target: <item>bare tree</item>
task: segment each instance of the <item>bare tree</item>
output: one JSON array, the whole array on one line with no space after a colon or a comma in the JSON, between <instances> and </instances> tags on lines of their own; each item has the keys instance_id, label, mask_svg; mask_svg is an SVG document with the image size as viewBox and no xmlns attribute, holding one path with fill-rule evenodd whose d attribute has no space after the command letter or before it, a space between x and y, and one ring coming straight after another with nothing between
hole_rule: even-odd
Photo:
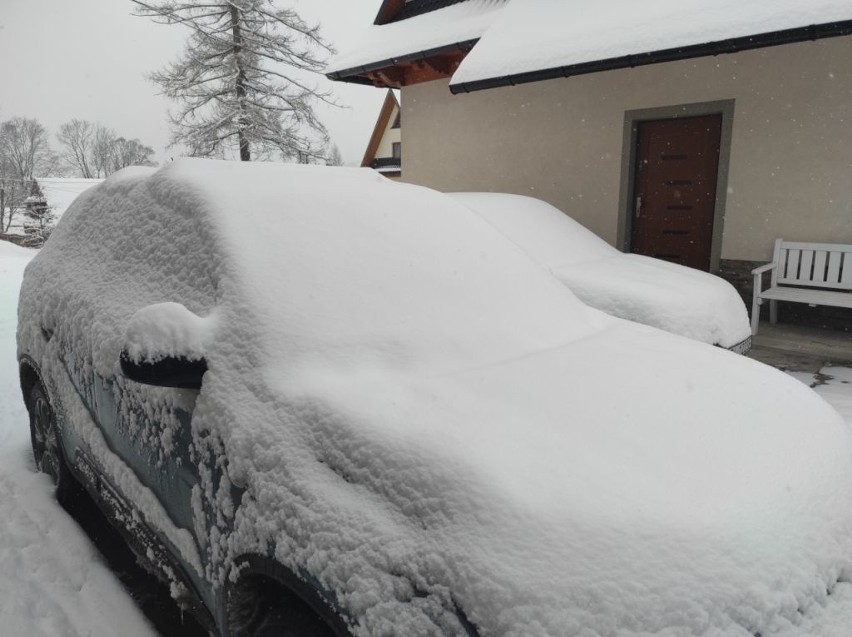
<instances>
[{"instance_id":1,"label":"bare tree","mask_svg":"<svg viewBox=\"0 0 852 637\"><path fill-rule=\"evenodd\" d=\"M3 122L0 126L0 153L8 163L15 176L27 180L31 180L37 168L40 171L49 170L53 167L55 158L49 147L46 130L37 120L17 117Z\"/></svg>"},{"instance_id":2,"label":"bare tree","mask_svg":"<svg viewBox=\"0 0 852 637\"><path fill-rule=\"evenodd\" d=\"M93 157L93 125L88 121L77 119L73 119L60 127L57 137L62 150L61 157L65 164L85 178L91 178L95 176L91 165Z\"/></svg>"},{"instance_id":3,"label":"bare tree","mask_svg":"<svg viewBox=\"0 0 852 637\"><path fill-rule=\"evenodd\" d=\"M326 158L326 164L330 166L343 166L343 160L337 145L333 143L331 145Z\"/></svg>"},{"instance_id":4,"label":"bare tree","mask_svg":"<svg viewBox=\"0 0 852 637\"><path fill-rule=\"evenodd\" d=\"M173 143L186 145L194 156L213 156L221 152L223 144L239 150L240 160L249 161L252 156L294 158L308 157L323 161L328 134L313 110L316 100L332 103L328 93L320 91L310 79L310 74L320 74L324 67L323 57L333 49L322 39L318 27L306 24L295 10L276 8L272 0L132 0L138 7L136 15L149 17L162 24L182 24L192 29L188 45L179 59L151 77L167 96L181 103L180 109L173 116Z\"/></svg>"},{"instance_id":5,"label":"bare tree","mask_svg":"<svg viewBox=\"0 0 852 637\"><path fill-rule=\"evenodd\" d=\"M154 164L151 158L154 152L153 148L144 145L137 139L126 139L122 137L117 137L112 144L112 151L110 159L110 167L112 172L129 166L138 165L142 165L149 166Z\"/></svg>"},{"instance_id":6,"label":"bare tree","mask_svg":"<svg viewBox=\"0 0 852 637\"><path fill-rule=\"evenodd\" d=\"M75 119L62 125L57 137L63 150L62 159L74 172L85 178L97 178L104 177L122 168L132 165L153 165L152 159L153 149L143 144L137 139L130 140L118 136L113 130L98 123Z\"/></svg>"},{"instance_id":7,"label":"bare tree","mask_svg":"<svg viewBox=\"0 0 852 637\"><path fill-rule=\"evenodd\" d=\"M55 164L55 158L48 144L46 130L37 120L15 117L0 124L0 186L3 190L4 205L0 207L0 231L7 232L18 209L29 194L33 177L36 172L49 172Z\"/></svg>"},{"instance_id":8,"label":"bare tree","mask_svg":"<svg viewBox=\"0 0 852 637\"><path fill-rule=\"evenodd\" d=\"M93 133L93 143L92 147L93 163L96 168L96 177L105 177L115 170L111 169L112 163L112 157L117 136L113 130L96 123Z\"/></svg>"}]
</instances>

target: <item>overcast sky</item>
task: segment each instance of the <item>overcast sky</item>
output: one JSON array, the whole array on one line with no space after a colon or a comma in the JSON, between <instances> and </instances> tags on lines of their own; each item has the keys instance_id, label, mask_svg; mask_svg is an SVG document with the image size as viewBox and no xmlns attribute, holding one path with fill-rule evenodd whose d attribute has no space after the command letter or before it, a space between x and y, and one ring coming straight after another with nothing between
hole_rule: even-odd
<instances>
[{"instance_id":1,"label":"overcast sky","mask_svg":"<svg viewBox=\"0 0 852 637\"><path fill-rule=\"evenodd\" d=\"M183 27L156 24L149 19L131 16L134 5L130 0L0 0L0 121L18 115L37 119L48 128L53 146L59 125L73 118L102 122L126 138L137 138L155 149L159 161L171 155L166 147L169 140L168 110L172 105L145 76L179 55L187 33ZM320 113L334 142L338 144L346 164L359 163L381 106L385 90L325 81L331 85L339 102L349 107L344 109L321 108ZM320 22L325 38L338 48L373 21L381 0L277 0L278 6L295 6L306 21Z\"/></svg>"}]
</instances>

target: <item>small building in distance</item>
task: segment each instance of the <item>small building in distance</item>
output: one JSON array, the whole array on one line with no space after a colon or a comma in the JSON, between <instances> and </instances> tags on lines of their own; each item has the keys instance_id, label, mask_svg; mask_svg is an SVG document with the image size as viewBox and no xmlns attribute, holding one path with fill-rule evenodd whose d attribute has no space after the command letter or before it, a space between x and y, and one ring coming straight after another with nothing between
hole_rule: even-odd
<instances>
[{"instance_id":1,"label":"small building in distance","mask_svg":"<svg viewBox=\"0 0 852 637\"><path fill-rule=\"evenodd\" d=\"M373 168L385 176L396 180L401 179L401 121L400 104L392 90L388 90L373 131L362 161L361 166Z\"/></svg>"}]
</instances>

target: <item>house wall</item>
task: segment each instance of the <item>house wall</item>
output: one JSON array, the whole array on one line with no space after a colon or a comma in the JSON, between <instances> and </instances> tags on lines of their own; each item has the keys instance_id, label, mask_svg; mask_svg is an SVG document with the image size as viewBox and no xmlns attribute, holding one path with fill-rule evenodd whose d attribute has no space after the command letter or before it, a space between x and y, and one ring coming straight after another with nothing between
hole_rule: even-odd
<instances>
[{"instance_id":1,"label":"house wall","mask_svg":"<svg viewBox=\"0 0 852 637\"><path fill-rule=\"evenodd\" d=\"M393 157L392 143L396 142L401 142L401 128L392 128L398 112L398 108L394 108L390 118L383 134L375 155L376 158L388 158Z\"/></svg>"},{"instance_id":2,"label":"house wall","mask_svg":"<svg viewBox=\"0 0 852 637\"><path fill-rule=\"evenodd\" d=\"M852 37L841 37L726 55L619 70L452 96L445 80L404 87L402 103L406 140L404 180L447 191L462 190L503 191L530 195L549 201L616 245L625 111L735 99L721 258L725 260L769 261L775 238L852 243Z\"/></svg>"}]
</instances>

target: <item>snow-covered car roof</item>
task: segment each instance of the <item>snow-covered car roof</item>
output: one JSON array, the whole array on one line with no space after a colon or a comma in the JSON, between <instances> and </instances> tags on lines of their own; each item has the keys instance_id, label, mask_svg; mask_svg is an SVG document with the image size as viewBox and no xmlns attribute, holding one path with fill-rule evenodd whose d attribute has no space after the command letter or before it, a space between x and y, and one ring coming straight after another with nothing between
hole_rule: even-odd
<instances>
[{"instance_id":1,"label":"snow-covered car roof","mask_svg":"<svg viewBox=\"0 0 852 637\"><path fill-rule=\"evenodd\" d=\"M826 595L843 587L852 566L852 439L842 419L815 394L792 378L736 355L593 311L484 220L441 192L389 181L367 170L181 160L160 170L124 170L79 197L28 270L20 301L19 345L48 366L50 351L71 352L109 378L128 339L141 345L155 334L125 329L168 303L160 329L179 354L182 334L209 365L193 415L193 428L220 437L232 480L248 489L233 516L233 534L213 540L218 559L273 548L279 562L324 584L355 621L356 635L463 635L464 627L445 608L459 608L483 635L668 634L779 635L852 616L852 595ZM163 401L168 391L154 388L150 399ZM226 569L216 567L206 577L221 578Z\"/></svg>"},{"instance_id":2,"label":"snow-covered car roof","mask_svg":"<svg viewBox=\"0 0 852 637\"><path fill-rule=\"evenodd\" d=\"M452 197L477 213L550 271L584 302L611 315L641 323L711 344L730 348L750 339L749 321L744 303L734 287L719 277L691 268L639 255L622 253L558 209L543 201L525 196L496 193L451 193Z\"/></svg>"}]
</instances>

